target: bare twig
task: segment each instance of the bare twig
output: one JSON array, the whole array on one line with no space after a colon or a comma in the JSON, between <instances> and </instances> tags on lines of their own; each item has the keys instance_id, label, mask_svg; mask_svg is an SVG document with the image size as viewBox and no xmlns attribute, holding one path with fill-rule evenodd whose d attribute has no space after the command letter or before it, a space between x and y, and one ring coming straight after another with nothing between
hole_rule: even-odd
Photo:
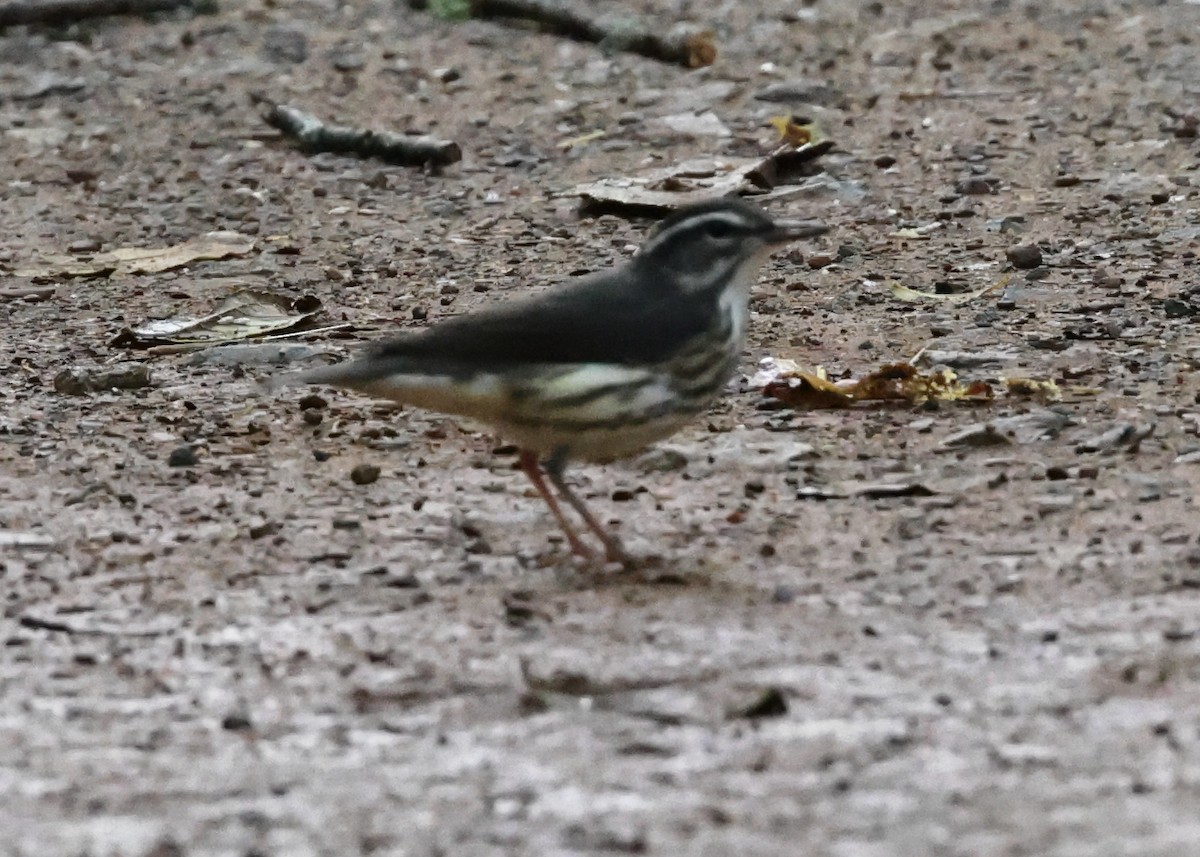
<instances>
[{"instance_id":1,"label":"bare twig","mask_svg":"<svg viewBox=\"0 0 1200 857\"><path fill-rule=\"evenodd\" d=\"M160 629L150 628L134 628L122 625L91 627L81 627L53 618L45 618L30 614L24 614L19 617L18 624L22 627L34 630L42 630L71 635L100 636L112 636L146 638L160 636L170 633L171 629L165 627Z\"/></svg>"},{"instance_id":2,"label":"bare twig","mask_svg":"<svg viewBox=\"0 0 1200 857\"><path fill-rule=\"evenodd\" d=\"M0 290L0 300L17 300L38 301L46 299L52 296L57 291L57 286L49 286L47 287L35 287L6 289Z\"/></svg>"},{"instance_id":3,"label":"bare twig","mask_svg":"<svg viewBox=\"0 0 1200 857\"><path fill-rule=\"evenodd\" d=\"M204 0L9 0L9 2L0 2L0 28L9 26L33 24L64 25L88 18L122 15L141 15L180 8L189 8L199 10L212 8L213 4Z\"/></svg>"},{"instance_id":4,"label":"bare twig","mask_svg":"<svg viewBox=\"0 0 1200 857\"><path fill-rule=\"evenodd\" d=\"M327 152L353 154L363 157L375 157L389 163L400 165L441 167L460 161L463 153L456 142L427 135L414 136L324 123L315 116L290 106L273 102L262 96L253 96L256 102L266 105L267 109L263 116L266 122L297 142L307 152Z\"/></svg>"},{"instance_id":5,"label":"bare twig","mask_svg":"<svg viewBox=\"0 0 1200 857\"><path fill-rule=\"evenodd\" d=\"M635 22L622 20L614 21L598 19L556 0L470 0L471 17L513 19L536 22L545 30L571 39L595 44L693 68L711 65L715 60L717 52L712 31L682 23L663 35ZM427 9L430 0L408 0L410 8Z\"/></svg>"}]
</instances>

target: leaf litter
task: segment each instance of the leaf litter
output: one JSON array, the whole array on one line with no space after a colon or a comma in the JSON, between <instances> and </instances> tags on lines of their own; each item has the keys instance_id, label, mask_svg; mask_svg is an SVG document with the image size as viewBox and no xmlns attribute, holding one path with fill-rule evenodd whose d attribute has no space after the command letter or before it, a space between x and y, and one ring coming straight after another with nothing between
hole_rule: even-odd
<instances>
[{"instance_id":1,"label":"leaf litter","mask_svg":"<svg viewBox=\"0 0 1200 857\"><path fill-rule=\"evenodd\" d=\"M213 231L173 246L157 248L125 247L89 256L55 256L45 259L40 266L17 271L15 276L31 278L35 281L48 279L105 277L133 274L157 273L182 267L196 261L224 259L235 256L243 256L253 251L256 243L253 239L236 232Z\"/></svg>"},{"instance_id":2,"label":"leaf litter","mask_svg":"<svg viewBox=\"0 0 1200 857\"><path fill-rule=\"evenodd\" d=\"M306 295L294 298L267 291L246 289L228 295L213 311L202 314L183 314L148 322L136 328L122 330L109 344L120 347L147 347L163 345L205 346L309 330L312 321L323 311L321 301L314 296Z\"/></svg>"}]
</instances>

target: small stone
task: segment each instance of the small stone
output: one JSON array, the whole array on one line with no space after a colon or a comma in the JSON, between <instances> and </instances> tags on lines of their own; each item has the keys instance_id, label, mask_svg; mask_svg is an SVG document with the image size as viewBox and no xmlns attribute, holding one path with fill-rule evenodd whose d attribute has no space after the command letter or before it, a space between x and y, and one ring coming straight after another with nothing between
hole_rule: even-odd
<instances>
[{"instance_id":1,"label":"small stone","mask_svg":"<svg viewBox=\"0 0 1200 857\"><path fill-rule=\"evenodd\" d=\"M438 68L433 70L432 77L442 83L450 83L461 79L462 75L460 71L453 67Z\"/></svg>"},{"instance_id":2,"label":"small stone","mask_svg":"<svg viewBox=\"0 0 1200 857\"><path fill-rule=\"evenodd\" d=\"M1042 252L1038 246L1033 244L1013 246L1006 251L1006 258L1017 269L1031 269L1036 268L1042 264L1043 258Z\"/></svg>"},{"instance_id":3,"label":"small stone","mask_svg":"<svg viewBox=\"0 0 1200 857\"><path fill-rule=\"evenodd\" d=\"M1171 194L1166 192L1156 192L1151 194L1151 204L1158 205L1164 204L1170 201Z\"/></svg>"},{"instance_id":4,"label":"small stone","mask_svg":"<svg viewBox=\"0 0 1200 857\"><path fill-rule=\"evenodd\" d=\"M354 467L350 474L351 481L357 485L368 485L373 483L377 480L381 473L381 469L377 465L362 463Z\"/></svg>"},{"instance_id":5,"label":"small stone","mask_svg":"<svg viewBox=\"0 0 1200 857\"><path fill-rule=\"evenodd\" d=\"M885 154L876 157L873 162L876 167L883 169L889 168L897 163L897 159L890 155Z\"/></svg>"},{"instance_id":6,"label":"small stone","mask_svg":"<svg viewBox=\"0 0 1200 857\"><path fill-rule=\"evenodd\" d=\"M324 410L328 405L328 401L321 396L316 394L309 394L304 396L299 400L298 404L301 410Z\"/></svg>"},{"instance_id":7,"label":"small stone","mask_svg":"<svg viewBox=\"0 0 1200 857\"><path fill-rule=\"evenodd\" d=\"M683 470L688 465L688 457L683 453L673 448L659 448L647 452L638 459L637 466L644 473L669 472Z\"/></svg>"},{"instance_id":8,"label":"small stone","mask_svg":"<svg viewBox=\"0 0 1200 857\"><path fill-rule=\"evenodd\" d=\"M997 193L998 182L996 179L984 177L973 177L956 182L955 189L958 194L967 195L986 195Z\"/></svg>"},{"instance_id":9,"label":"small stone","mask_svg":"<svg viewBox=\"0 0 1200 857\"><path fill-rule=\"evenodd\" d=\"M797 593L794 588L785 584L780 584L775 587L772 593L771 599L772 603L779 604L790 604L796 599Z\"/></svg>"},{"instance_id":10,"label":"small stone","mask_svg":"<svg viewBox=\"0 0 1200 857\"><path fill-rule=\"evenodd\" d=\"M247 715L242 713L232 713L224 717L221 722L221 727L228 731L245 731L251 729L252 725L251 721Z\"/></svg>"},{"instance_id":11,"label":"small stone","mask_svg":"<svg viewBox=\"0 0 1200 857\"><path fill-rule=\"evenodd\" d=\"M420 588L420 580L411 572L391 572L389 571L382 576L380 581L381 585L392 588L405 589L415 589Z\"/></svg>"},{"instance_id":12,"label":"small stone","mask_svg":"<svg viewBox=\"0 0 1200 857\"><path fill-rule=\"evenodd\" d=\"M330 55L330 60L335 70L342 72L350 72L359 70L365 66L365 58L361 52L351 47L344 46L335 49Z\"/></svg>"},{"instance_id":13,"label":"small stone","mask_svg":"<svg viewBox=\"0 0 1200 857\"><path fill-rule=\"evenodd\" d=\"M167 462L169 467L191 467L199 464L199 458L196 447L189 445L183 445L173 450L170 455Z\"/></svg>"},{"instance_id":14,"label":"small stone","mask_svg":"<svg viewBox=\"0 0 1200 857\"><path fill-rule=\"evenodd\" d=\"M92 253L101 250L101 243L98 239L92 238L85 238L70 243L67 248L70 253Z\"/></svg>"},{"instance_id":15,"label":"small stone","mask_svg":"<svg viewBox=\"0 0 1200 857\"><path fill-rule=\"evenodd\" d=\"M280 531L281 526L278 522L268 521L251 526L249 530L250 539L257 539L274 534Z\"/></svg>"},{"instance_id":16,"label":"small stone","mask_svg":"<svg viewBox=\"0 0 1200 857\"><path fill-rule=\"evenodd\" d=\"M840 90L823 83L793 82L784 82L771 84L755 93L754 99L771 103L802 104L821 106L832 106L845 101L845 94Z\"/></svg>"},{"instance_id":17,"label":"small stone","mask_svg":"<svg viewBox=\"0 0 1200 857\"><path fill-rule=\"evenodd\" d=\"M118 389L126 390L143 388L150 386L152 378L149 367L143 364L127 363L104 367L76 367L63 370L54 377L54 389L59 393L65 395L81 395Z\"/></svg>"},{"instance_id":18,"label":"small stone","mask_svg":"<svg viewBox=\"0 0 1200 857\"><path fill-rule=\"evenodd\" d=\"M320 410L310 408L302 411L302 419L307 425L314 426L320 425L323 420L323 414Z\"/></svg>"},{"instance_id":19,"label":"small stone","mask_svg":"<svg viewBox=\"0 0 1200 857\"><path fill-rule=\"evenodd\" d=\"M788 711L788 705L786 697L778 687L768 687L760 693L756 699L732 712L732 717L751 719L755 719L784 716Z\"/></svg>"},{"instance_id":20,"label":"small stone","mask_svg":"<svg viewBox=\"0 0 1200 857\"><path fill-rule=\"evenodd\" d=\"M815 254L808 257L807 263L812 270L820 269L832 264L834 260L832 256L825 254Z\"/></svg>"},{"instance_id":21,"label":"small stone","mask_svg":"<svg viewBox=\"0 0 1200 857\"><path fill-rule=\"evenodd\" d=\"M293 64L304 62L308 56L308 46L307 39L304 33L297 29L286 27L268 27L263 34L262 53L270 62Z\"/></svg>"}]
</instances>

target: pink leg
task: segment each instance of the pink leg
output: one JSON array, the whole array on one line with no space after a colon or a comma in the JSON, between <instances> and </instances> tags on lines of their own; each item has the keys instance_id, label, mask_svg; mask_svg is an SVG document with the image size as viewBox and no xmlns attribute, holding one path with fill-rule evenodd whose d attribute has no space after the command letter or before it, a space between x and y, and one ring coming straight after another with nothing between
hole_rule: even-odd
<instances>
[{"instance_id":1,"label":"pink leg","mask_svg":"<svg viewBox=\"0 0 1200 857\"><path fill-rule=\"evenodd\" d=\"M547 504L568 540L572 553L585 558L591 558L594 554L581 540L570 523L566 518L557 500L547 486L537 454L522 449L519 453L519 464L531 481L538 493Z\"/></svg>"},{"instance_id":2,"label":"pink leg","mask_svg":"<svg viewBox=\"0 0 1200 857\"><path fill-rule=\"evenodd\" d=\"M607 530L595 517L584 503L569 487L565 482L562 471L562 463L553 457L546 468L550 480L562 495L581 517L589 529L598 537L605 547L607 560L628 566L632 564L632 559L616 536Z\"/></svg>"}]
</instances>

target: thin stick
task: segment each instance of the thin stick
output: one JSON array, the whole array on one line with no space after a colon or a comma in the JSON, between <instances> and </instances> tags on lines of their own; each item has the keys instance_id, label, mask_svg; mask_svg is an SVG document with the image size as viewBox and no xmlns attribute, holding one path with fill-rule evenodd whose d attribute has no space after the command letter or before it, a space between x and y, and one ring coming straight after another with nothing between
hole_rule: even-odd
<instances>
[{"instance_id":1,"label":"thin stick","mask_svg":"<svg viewBox=\"0 0 1200 857\"><path fill-rule=\"evenodd\" d=\"M667 62L694 68L712 65L718 53L711 30L685 24L678 25L665 34L660 34L638 23L630 21L607 21L592 17L554 0L470 0L471 17L527 20L540 24L545 30L574 40L597 44ZM409 0L410 8L427 9L428 0Z\"/></svg>"},{"instance_id":2,"label":"thin stick","mask_svg":"<svg viewBox=\"0 0 1200 857\"><path fill-rule=\"evenodd\" d=\"M255 100L268 106L263 116L265 121L296 141L303 150L310 153L328 152L358 155L365 158L372 157L397 165L442 167L460 161L463 153L456 142L427 135L414 136L324 123L315 116L288 105L273 102L261 96L255 96Z\"/></svg>"},{"instance_id":3,"label":"thin stick","mask_svg":"<svg viewBox=\"0 0 1200 857\"><path fill-rule=\"evenodd\" d=\"M0 28L11 26L33 24L64 25L88 18L122 15L142 15L179 8L198 8L197 0L11 0L0 4Z\"/></svg>"}]
</instances>

